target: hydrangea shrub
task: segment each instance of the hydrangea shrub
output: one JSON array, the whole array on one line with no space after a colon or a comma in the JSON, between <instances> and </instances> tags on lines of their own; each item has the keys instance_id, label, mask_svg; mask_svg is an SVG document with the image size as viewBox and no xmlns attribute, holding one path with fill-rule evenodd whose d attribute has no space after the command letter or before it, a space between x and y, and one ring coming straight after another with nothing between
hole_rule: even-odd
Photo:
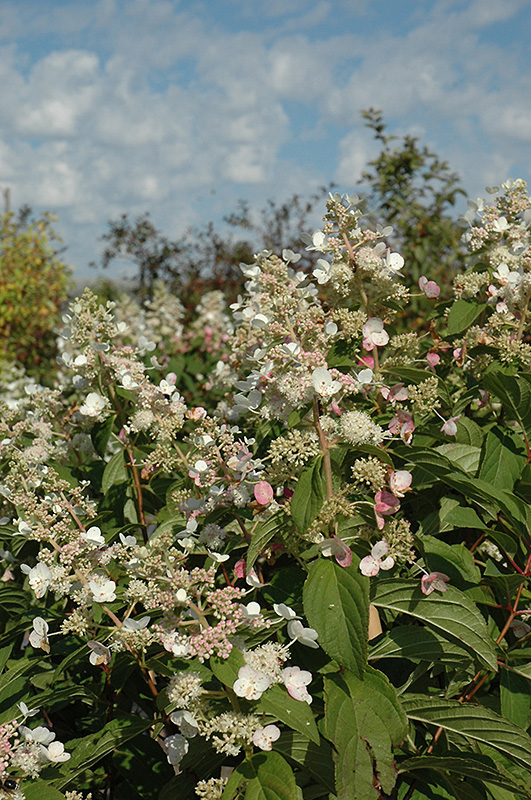
<instances>
[{"instance_id":1,"label":"hydrangea shrub","mask_svg":"<svg viewBox=\"0 0 531 800\"><path fill-rule=\"evenodd\" d=\"M2 405L0 437L3 560L0 649L0 795L50 798L110 797L299 800L402 800L531 797L529 576L531 571L531 384L529 330L531 204L524 181L508 181L486 201L471 202L464 220L471 267L456 278L452 297L444 297L428 274L411 286L407 262L385 244L390 229L365 226L357 197L330 196L322 229L307 240L307 249L320 255L311 273L297 269L300 253L262 251L251 265L242 265L246 292L226 310L219 293L203 297L193 329L183 330L179 302L160 290L148 306L102 304L88 291L73 302L61 332L61 357L53 389L19 379ZM403 311L414 296L424 318L417 330L404 330Z\"/></svg>"}]
</instances>

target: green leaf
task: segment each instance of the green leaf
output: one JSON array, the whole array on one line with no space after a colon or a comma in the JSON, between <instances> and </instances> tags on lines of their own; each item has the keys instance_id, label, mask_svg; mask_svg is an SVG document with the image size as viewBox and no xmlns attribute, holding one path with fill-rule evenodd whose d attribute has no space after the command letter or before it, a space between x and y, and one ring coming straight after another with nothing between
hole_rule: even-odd
<instances>
[{"instance_id":1,"label":"green leaf","mask_svg":"<svg viewBox=\"0 0 531 800\"><path fill-rule=\"evenodd\" d=\"M152 720L136 717L122 717L111 720L98 732L87 736L80 740L67 744L66 749L73 748L71 758L61 769L62 776L53 782L59 789L68 785L71 781L85 770L97 764L104 756L118 748L123 744L148 730L152 724Z\"/></svg>"},{"instance_id":2,"label":"green leaf","mask_svg":"<svg viewBox=\"0 0 531 800\"><path fill-rule=\"evenodd\" d=\"M406 695L402 700L402 706L409 719L444 729L478 742L487 744L504 754L512 761L522 764L531 771L531 737L520 727L486 707L473 705L452 700L443 700L438 696L416 695Z\"/></svg>"},{"instance_id":3,"label":"green leaf","mask_svg":"<svg viewBox=\"0 0 531 800\"><path fill-rule=\"evenodd\" d=\"M247 781L245 800L297 800L298 794L293 771L283 757L276 751L256 753L248 760L237 766L231 775L226 785L221 800L232 800L243 781Z\"/></svg>"},{"instance_id":4,"label":"green leaf","mask_svg":"<svg viewBox=\"0 0 531 800\"><path fill-rule=\"evenodd\" d=\"M23 789L26 800L65 800L64 794L57 789L42 780L24 782Z\"/></svg>"},{"instance_id":5,"label":"green leaf","mask_svg":"<svg viewBox=\"0 0 531 800\"><path fill-rule=\"evenodd\" d=\"M257 702L255 707L258 712L262 712L273 716L294 730L302 734L315 743L319 744L319 734L315 720L314 713L308 703L296 700L288 694L286 689L278 685L272 685L261 697Z\"/></svg>"},{"instance_id":6,"label":"green leaf","mask_svg":"<svg viewBox=\"0 0 531 800\"><path fill-rule=\"evenodd\" d=\"M272 539L281 532L286 532L290 526L290 522L286 515L282 510L274 514L264 522L258 525L252 534L251 541L249 545L247 553L246 565L247 573L251 570L258 556Z\"/></svg>"},{"instance_id":7,"label":"green leaf","mask_svg":"<svg viewBox=\"0 0 531 800\"><path fill-rule=\"evenodd\" d=\"M485 523L472 508L460 505L459 500L454 497L442 497L440 501L440 509L430 513L421 521L420 530L419 532L424 535L434 534L436 535L459 528L469 528L485 530Z\"/></svg>"},{"instance_id":8,"label":"green leaf","mask_svg":"<svg viewBox=\"0 0 531 800\"><path fill-rule=\"evenodd\" d=\"M197 781L193 775L182 773L172 778L161 790L158 796L158 800L190 800L197 800L197 796L195 792L195 788Z\"/></svg>"},{"instance_id":9,"label":"green leaf","mask_svg":"<svg viewBox=\"0 0 531 800\"><path fill-rule=\"evenodd\" d=\"M452 306L447 318L447 324L446 335L451 336L456 335L468 329L473 323L487 307L487 305L460 299L458 299Z\"/></svg>"},{"instance_id":10,"label":"green leaf","mask_svg":"<svg viewBox=\"0 0 531 800\"><path fill-rule=\"evenodd\" d=\"M502 401L504 412L507 418L517 420L524 432L531 432L531 383L522 376L505 375L501 370L492 369L486 372L483 378L484 385L487 390L498 397Z\"/></svg>"},{"instance_id":11,"label":"green leaf","mask_svg":"<svg viewBox=\"0 0 531 800\"><path fill-rule=\"evenodd\" d=\"M226 686L231 688L238 677L238 673L240 668L245 665L244 656L237 648L233 647L228 658L224 659L214 656L210 658L209 663L213 673L218 680Z\"/></svg>"},{"instance_id":12,"label":"green leaf","mask_svg":"<svg viewBox=\"0 0 531 800\"><path fill-rule=\"evenodd\" d=\"M431 536L423 536L422 545L430 571L439 571L448 575L452 583L462 589L471 584L478 585L481 581L481 573L474 561L473 555L463 544L455 544L451 545L441 540Z\"/></svg>"},{"instance_id":13,"label":"green leaf","mask_svg":"<svg viewBox=\"0 0 531 800\"><path fill-rule=\"evenodd\" d=\"M457 643L471 654L482 665L493 671L497 671L497 653L495 644L489 634L483 617L473 602L464 594L452 586L447 586L447 591L443 593L435 592L428 596L422 594L419 581L396 579L384 579L377 582L375 595L372 601L376 607L388 609L396 613L406 614L422 621L440 635Z\"/></svg>"},{"instance_id":14,"label":"green leaf","mask_svg":"<svg viewBox=\"0 0 531 800\"><path fill-rule=\"evenodd\" d=\"M436 447L436 451L441 453L446 456L451 463L472 477L475 476L480 462L481 449L477 446L465 444L461 444L450 442Z\"/></svg>"},{"instance_id":15,"label":"green leaf","mask_svg":"<svg viewBox=\"0 0 531 800\"><path fill-rule=\"evenodd\" d=\"M111 487L120 484L127 482L128 477L125 465L124 452L121 450L113 456L106 465L104 471L102 481L102 491L105 496Z\"/></svg>"},{"instance_id":16,"label":"green leaf","mask_svg":"<svg viewBox=\"0 0 531 800\"><path fill-rule=\"evenodd\" d=\"M519 796L531 797L527 791L499 773L494 762L486 756L471 753L466 755L437 756L427 755L411 758L401 762L398 766L399 773L429 769L435 770L442 774L451 774L497 785L513 791Z\"/></svg>"},{"instance_id":17,"label":"green leaf","mask_svg":"<svg viewBox=\"0 0 531 800\"><path fill-rule=\"evenodd\" d=\"M95 451L102 457L104 457L112 431L114 423L116 419L116 415L111 415L104 420L95 424L92 429L90 435Z\"/></svg>"},{"instance_id":18,"label":"green leaf","mask_svg":"<svg viewBox=\"0 0 531 800\"><path fill-rule=\"evenodd\" d=\"M306 531L321 509L324 499L324 482L321 471L322 469L322 457L320 456L315 459L312 465L304 470L301 474L294 491L290 505L291 514L294 522L298 530L302 533Z\"/></svg>"},{"instance_id":19,"label":"green leaf","mask_svg":"<svg viewBox=\"0 0 531 800\"><path fill-rule=\"evenodd\" d=\"M403 658L415 661L437 662L463 665L471 661L471 655L468 650L440 636L434 631L427 628L412 625L393 627L386 635L370 648L369 655L369 661L377 660L381 658Z\"/></svg>"},{"instance_id":20,"label":"green leaf","mask_svg":"<svg viewBox=\"0 0 531 800\"><path fill-rule=\"evenodd\" d=\"M457 423L457 431L455 439L456 443L466 444L481 447L484 437L484 431L475 421L470 418L465 416L461 416ZM460 414L460 403L458 402L454 407L454 414Z\"/></svg>"},{"instance_id":21,"label":"green leaf","mask_svg":"<svg viewBox=\"0 0 531 800\"><path fill-rule=\"evenodd\" d=\"M525 730L529 727L529 716L531 708L531 687L529 679L508 669L502 668L500 671L500 691L501 711L502 715L516 724Z\"/></svg>"},{"instance_id":22,"label":"green leaf","mask_svg":"<svg viewBox=\"0 0 531 800\"><path fill-rule=\"evenodd\" d=\"M328 742L322 739L316 744L297 732L289 731L284 731L274 745L275 749L302 767L330 792L335 792L334 767L331 748Z\"/></svg>"},{"instance_id":23,"label":"green leaf","mask_svg":"<svg viewBox=\"0 0 531 800\"><path fill-rule=\"evenodd\" d=\"M396 782L396 771L394 767L393 746L400 745L407 733L407 722L393 688L382 673L368 667L363 681L349 673L325 677L325 735L334 744L335 754L337 795L344 800L377 800L381 795L374 785L374 775L376 774L384 792L390 794Z\"/></svg>"},{"instance_id":24,"label":"green leaf","mask_svg":"<svg viewBox=\"0 0 531 800\"><path fill-rule=\"evenodd\" d=\"M514 432L494 427L485 437L483 448L482 459L478 477L483 480L488 482L500 489L512 491L515 483L520 477L526 464L525 451L520 438Z\"/></svg>"},{"instance_id":25,"label":"green leaf","mask_svg":"<svg viewBox=\"0 0 531 800\"><path fill-rule=\"evenodd\" d=\"M366 662L368 637L369 581L359 571L357 564L353 562L349 568L341 567L333 561L323 558L312 563L303 590L303 601L305 614L311 627L318 631L318 641L323 650L332 658L359 677L363 675Z\"/></svg>"}]
</instances>

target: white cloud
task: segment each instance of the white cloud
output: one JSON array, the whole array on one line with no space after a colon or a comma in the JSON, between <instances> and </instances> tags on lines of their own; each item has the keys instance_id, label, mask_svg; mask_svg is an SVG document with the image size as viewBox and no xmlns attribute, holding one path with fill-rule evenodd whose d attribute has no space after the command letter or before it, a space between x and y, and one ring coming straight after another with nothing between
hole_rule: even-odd
<instances>
[{"instance_id":1,"label":"white cloud","mask_svg":"<svg viewBox=\"0 0 531 800\"><path fill-rule=\"evenodd\" d=\"M273 195L283 200L295 191L301 195L332 178L352 184L378 148L358 113L369 106L382 108L390 131L417 135L448 160L472 189L504 180L519 165L526 165L531 122L527 101L531 86L525 29L517 15L527 11L524 0L445 0L403 4L400 25L388 20L383 7L397 13L392 0L373 5L363 0L272 0L258 9L254 0L221 0L213 16L209 2L149 0L68 0L60 5L47 0L22 3L4 2L0 10L0 77L4 97L0 113L0 186L12 185L13 202L60 209L64 235L80 265L94 258L94 243L108 218L150 209L158 226L177 233L189 224L230 210L230 203L241 194L260 204ZM499 25L513 32L511 46L495 39ZM298 152L315 154L313 165L299 159Z\"/></svg>"}]
</instances>

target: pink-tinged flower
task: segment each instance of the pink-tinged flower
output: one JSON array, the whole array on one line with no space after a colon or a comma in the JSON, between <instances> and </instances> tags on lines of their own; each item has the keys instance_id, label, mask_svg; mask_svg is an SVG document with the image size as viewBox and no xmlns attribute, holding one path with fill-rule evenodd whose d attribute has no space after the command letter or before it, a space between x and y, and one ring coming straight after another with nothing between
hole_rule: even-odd
<instances>
[{"instance_id":1,"label":"pink-tinged flower","mask_svg":"<svg viewBox=\"0 0 531 800\"><path fill-rule=\"evenodd\" d=\"M309 671L301 670L299 666L284 668L281 673L281 677L290 696L299 701L303 702L312 703L312 698L305 687L312 682L312 675Z\"/></svg>"},{"instance_id":2,"label":"pink-tinged flower","mask_svg":"<svg viewBox=\"0 0 531 800\"><path fill-rule=\"evenodd\" d=\"M350 547L344 543L342 539L334 535L330 538L323 541L319 544L324 557L331 557L333 556L338 564L343 567L349 567L352 561L352 553Z\"/></svg>"},{"instance_id":3,"label":"pink-tinged flower","mask_svg":"<svg viewBox=\"0 0 531 800\"><path fill-rule=\"evenodd\" d=\"M363 336L363 347L369 351L375 347L381 347L386 345L389 340L389 334L385 331L383 321L379 318L370 318L363 326L362 330Z\"/></svg>"},{"instance_id":4,"label":"pink-tinged flower","mask_svg":"<svg viewBox=\"0 0 531 800\"><path fill-rule=\"evenodd\" d=\"M370 577L377 575L380 570L389 570L394 566L395 562L393 557L387 555L389 548L387 542L381 540L374 545L369 556L364 557L360 562L359 568L363 575Z\"/></svg>"},{"instance_id":5,"label":"pink-tinged flower","mask_svg":"<svg viewBox=\"0 0 531 800\"><path fill-rule=\"evenodd\" d=\"M373 368L374 370L374 357L372 356L368 356L368 355L360 358L358 362L358 366L365 365L372 370Z\"/></svg>"},{"instance_id":6,"label":"pink-tinged flower","mask_svg":"<svg viewBox=\"0 0 531 800\"><path fill-rule=\"evenodd\" d=\"M407 444L410 443L415 426L411 412L399 409L394 417L390 421L388 425L389 431L394 435L399 434L401 439Z\"/></svg>"},{"instance_id":7,"label":"pink-tinged flower","mask_svg":"<svg viewBox=\"0 0 531 800\"><path fill-rule=\"evenodd\" d=\"M489 402L490 398L490 394L487 390L479 389L480 401L478 407L481 407L485 405Z\"/></svg>"},{"instance_id":8,"label":"pink-tinged flower","mask_svg":"<svg viewBox=\"0 0 531 800\"><path fill-rule=\"evenodd\" d=\"M440 355L436 353L429 353L426 355L426 359L431 367L433 368L440 363Z\"/></svg>"},{"instance_id":9,"label":"pink-tinged flower","mask_svg":"<svg viewBox=\"0 0 531 800\"><path fill-rule=\"evenodd\" d=\"M389 480L390 490L397 498L403 497L406 492L410 490L411 480L412 482L412 476L410 472L406 470L399 470L391 473Z\"/></svg>"},{"instance_id":10,"label":"pink-tinged flower","mask_svg":"<svg viewBox=\"0 0 531 800\"><path fill-rule=\"evenodd\" d=\"M421 581L421 590L424 595L429 595L436 590L444 593L447 589L446 583L450 580L449 576L439 572L433 572L428 575L423 575Z\"/></svg>"},{"instance_id":11,"label":"pink-tinged flower","mask_svg":"<svg viewBox=\"0 0 531 800\"><path fill-rule=\"evenodd\" d=\"M455 436L457 432L457 422L460 418L460 415L448 419L450 420L445 421L440 430L449 436Z\"/></svg>"},{"instance_id":12,"label":"pink-tinged flower","mask_svg":"<svg viewBox=\"0 0 531 800\"><path fill-rule=\"evenodd\" d=\"M421 291L425 294L427 298L434 299L438 297L440 293L440 288L435 281L429 281L424 275L419 278L418 284Z\"/></svg>"},{"instance_id":13,"label":"pink-tinged flower","mask_svg":"<svg viewBox=\"0 0 531 800\"><path fill-rule=\"evenodd\" d=\"M273 499L274 494L272 486L266 481L259 481L254 487L254 496L257 502L261 505L268 505Z\"/></svg>"},{"instance_id":14,"label":"pink-tinged flower","mask_svg":"<svg viewBox=\"0 0 531 800\"><path fill-rule=\"evenodd\" d=\"M382 386L380 390L382 397L393 405L397 402L401 402L407 400L409 397L409 391L402 382L389 387Z\"/></svg>"},{"instance_id":15,"label":"pink-tinged flower","mask_svg":"<svg viewBox=\"0 0 531 800\"><path fill-rule=\"evenodd\" d=\"M253 744L261 749L270 751L272 748L272 743L280 737L280 730L276 725L272 724L255 731L252 738Z\"/></svg>"},{"instance_id":16,"label":"pink-tinged flower","mask_svg":"<svg viewBox=\"0 0 531 800\"><path fill-rule=\"evenodd\" d=\"M375 506L374 511L378 529L382 530L385 523L384 516L390 515L396 512L400 507L400 503L396 496L384 490L383 491L377 492L375 496Z\"/></svg>"},{"instance_id":17,"label":"pink-tinged flower","mask_svg":"<svg viewBox=\"0 0 531 800\"><path fill-rule=\"evenodd\" d=\"M519 619L515 619L510 623L510 627L512 630L514 635L518 638L522 638L531 632L531 628L528 624L523 621Z\"/></svg>"},{"instance_id":18,"label":"pink-tinged flower","mask_svg":"<svg viewBox=\"0 0 531 800\"><path fill-rule=\"evenodd\" d=\"M238 677L233 686L233 690L237 696L245 698L249 700L258 700L261 696L271 685L271 680L268 675L247 665L241 667L238 673Z\"/></svg>"},{"instance_id":19,"label":"pink-tinged flower","mask_svg":"<svg viewBox=\"0 0 531 800\"><path fill-rule=\"evenodd\" d=\"M463 349L461 348L457 348L453 350L453 355L454 359L458 360L461 359L463 353Z\"/></svg>"},{"instance_id":20,"label":"pink-tinged flower","mask_svg":"<svg viewBox=\"0 0 531 800\"><path fill-rule=\"evenodd\" d=\"M234 574L236 578L240 579L246 577L246 561L243 559L239 559L234 566Z\"/></svg>"}]
</instances>

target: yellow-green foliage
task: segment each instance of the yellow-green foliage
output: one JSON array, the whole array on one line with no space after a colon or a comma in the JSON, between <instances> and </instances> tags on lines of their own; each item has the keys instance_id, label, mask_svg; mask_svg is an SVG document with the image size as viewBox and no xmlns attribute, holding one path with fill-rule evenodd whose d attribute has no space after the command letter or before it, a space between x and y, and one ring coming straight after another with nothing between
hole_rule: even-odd
<instances>
[{"instance_id":1,"label":"yellow-green foliage","mask_svg":"<svg viewBox=\"0 0 531 800\"><path fill-rule=\"evenodd\" d=\"M11 213L0 214L0 361L16 361L22 364L31 372L42 368L55 353L55 334L60 318L60 308L66 297L70 270L58 258L54 243L58 240L51 226L51 218L47 215L28 221L24 215L17 217Z\"/></svg>"}]
</instances>

